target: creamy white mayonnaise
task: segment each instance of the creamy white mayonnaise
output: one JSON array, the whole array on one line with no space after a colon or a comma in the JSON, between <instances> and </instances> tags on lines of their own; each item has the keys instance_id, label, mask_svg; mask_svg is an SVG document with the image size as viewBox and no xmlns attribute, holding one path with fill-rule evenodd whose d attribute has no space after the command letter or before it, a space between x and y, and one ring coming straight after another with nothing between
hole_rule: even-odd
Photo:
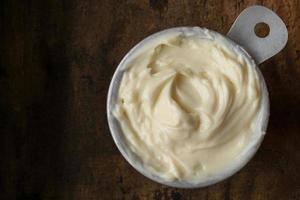
<instances>
[{"instance_id":1,"label":"creamy white mayonnaise","mask_svg":"<svg viewBox=\"0 0 300 200\"><path fill-rule=\"evenodd\" d=\"M219 173L225 167L236 160L243 149L247 144L255 129L261 98L261 86L254 61L234 49L223 36L206 30L196 29L195 31L170 33L152 40L141 47L132 55L132 59L126 64L125 69L118 93L118 100L113 113L118 120L125 136L128 147L143 161L143 165L159 176L167 180L194 180Z\"/></svg>"}]
</instances>

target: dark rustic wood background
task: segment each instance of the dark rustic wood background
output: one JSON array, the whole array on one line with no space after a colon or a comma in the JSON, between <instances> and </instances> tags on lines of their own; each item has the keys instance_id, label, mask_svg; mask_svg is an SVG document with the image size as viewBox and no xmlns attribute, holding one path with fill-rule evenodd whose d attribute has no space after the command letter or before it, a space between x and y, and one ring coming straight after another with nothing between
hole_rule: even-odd
<instances>
[{"instance_id":1,"label":"dark rustic wood background","mask_svg":"<svg viewBox=\"0 0 300 200\"><path fill-rule=\"evenodd\" d=\"M238 1L202 0L195 1L153 0L125 1L121 0L0 0L0 46L1 50L0 65L0 159L1 163L0 186L0 199L38 200L43 199L84 199L88 200L105 199L152 199L156 200L167 199L179 200L190 199L263 200L267 199L292 200L300 199L300 2L296 0L283 1L279 0L242 0ZM271 115L267 134L261 148L249 164L238 173L225 181L206 188L189 190L171 188L155 183L139 174L126 162L117 149L110 134L106 119L106 99L109 82L116 67L127 51L143 38L160 30L176 26L202 26L226 34L234 20L243 9L254 4L264 5L277 12L288 26L289 40L285 49L280 53L260 66L269 88L271 104Z\"/></svg>"}]
</instances>

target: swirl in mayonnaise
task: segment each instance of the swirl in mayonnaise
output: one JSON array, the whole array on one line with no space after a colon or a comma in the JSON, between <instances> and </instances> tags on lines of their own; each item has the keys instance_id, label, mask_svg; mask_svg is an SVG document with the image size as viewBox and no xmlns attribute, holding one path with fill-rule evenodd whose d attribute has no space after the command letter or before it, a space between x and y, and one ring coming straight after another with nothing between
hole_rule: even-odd
<instances>
[{"instance_id":1,"label":"swirl in mayonnaise","mask_svg":"<svg viewBox=\"0 0 300 200\"><path fill-rule=\"evenodd\" d=\"M248 143L249 138L253 133L261 100L261 86L254 61L230 47L223 38L206 30L189 33L176 33L161 37L142 47L133 55L131 60L126 65L122 80L118 92L118 100L114 110L114 114L120 124L128 146L142 160L144 165L161 177L167 180L190 180L218 173L237 158L242 150Z\"/></svg>"}]
</instances>

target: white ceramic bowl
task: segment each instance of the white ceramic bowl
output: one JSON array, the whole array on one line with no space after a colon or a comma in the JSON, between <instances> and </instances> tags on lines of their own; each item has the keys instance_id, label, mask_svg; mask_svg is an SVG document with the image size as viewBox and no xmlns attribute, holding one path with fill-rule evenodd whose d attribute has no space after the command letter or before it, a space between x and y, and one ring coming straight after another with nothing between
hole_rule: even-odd
<instances>
[{"instance_id":1,"label":"white ceramic bowl","mask_svg":"<svg viewBox=\"0 0 300 200\"><path fill-rule=\"evenodd\" d=\"M204 187L221 181L231 176L241 169L254 155L258 149L264 137L268 122L269 114L269 100L268 93L264 79L258 67L255 66L259 76L262 91L261 108L259 111L257 119L257 125L255 133L251 136L249 144L246 146L240 154L239 158L228 167L224 168L222 172L213 175L204 179L200 179L196 182L192 182L176 180L171 182L163 179L158 175L150 172L139 157L133 153L127 145L126 139L118 121L112 114L118 95L118 91L122 78L122 76L126 66L133 56L132 55L139 51L141 47L148 43L172 32L208 31L213 34L222 36L231 48L252 62L254 61L249 54L240 46L228 38L214 31L209 30L197 27L177 27L164 30L151 35L140 42L127 53L118 66L114 74L110 84L107 99L107 115L109 127L113 138L118 148L125 159L139 172L150 179L159 183L174 187L183 188L191 188Z\"/></svg>"}]
</instances>

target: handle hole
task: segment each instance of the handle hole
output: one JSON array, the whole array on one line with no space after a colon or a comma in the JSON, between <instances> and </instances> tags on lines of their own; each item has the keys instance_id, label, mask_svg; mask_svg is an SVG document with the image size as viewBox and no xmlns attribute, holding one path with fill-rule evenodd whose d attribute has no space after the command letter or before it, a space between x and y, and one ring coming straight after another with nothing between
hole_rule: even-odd
<instances>
[{"instance_id":1,"label":"handle hole","mask_svg":"<svg viewBox=\"0 0 300 200\"><path fill-rule=\"evenodd\" d=\"M263 22L259 22L261 23L257 23L254 28L255 33L258 37L263 38L267 37L268 36L270 32L270 28L269 25Z\"/></svg>"}]
</instances>

